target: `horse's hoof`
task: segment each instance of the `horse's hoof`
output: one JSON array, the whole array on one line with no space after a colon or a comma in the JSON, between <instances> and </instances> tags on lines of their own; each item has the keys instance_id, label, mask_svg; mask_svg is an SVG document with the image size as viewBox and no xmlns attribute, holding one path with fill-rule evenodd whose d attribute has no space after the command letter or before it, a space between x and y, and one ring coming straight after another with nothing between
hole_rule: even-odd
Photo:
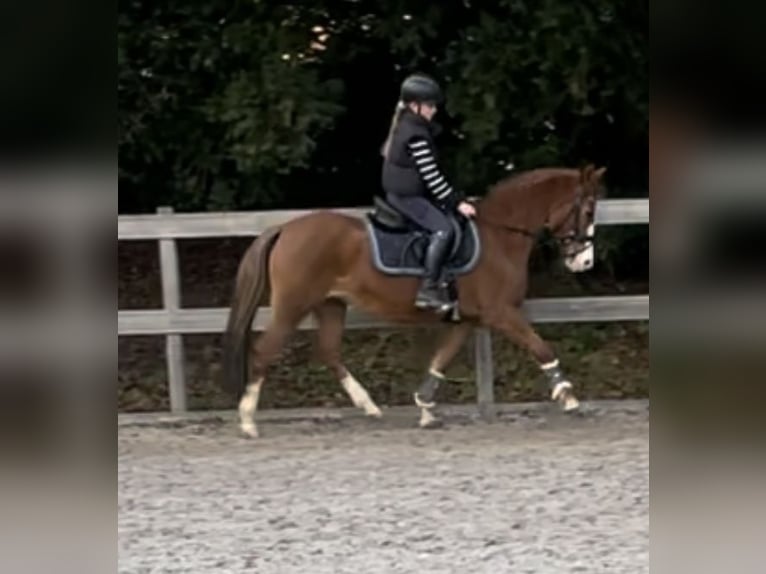
<instances>
[{"instance_id":1,"label":"horse's hoof","mask_svg":"<svg viewBox=\"0 0 766 574\"><path fill-rule=\"evenodd\" d=\"M570 395L565 399L563 407L564 412L570 413L574 413L580 411L580 404L578 400L574 395Z\"/></svg>"},{"instance_id":2,"label":"horse's hoof","mask_svg":"<svg viewBox=\"0 0 766 574\"><path fill-rule=\"evenodd\" d=\"M427 423L421 423L420 428L424 430L431 430L444 428L445 424L442 420L437 418Z\"/></svg>"},{"instance_id":3,"label":"horse's hoof","mask_svg":"<svg viewBox=\"0 0 766 574\"><path fill-rule=\"evenodd\" d=\"M552 392L551 397L554 400L558 402L564 412L570 413L579 409L580 404L573 391L572 384L566 380L557 385Z\"/></svg>"},{"instance_id":4,"label":"horse's hoof","mask_svg":"<svg viewBox=\"0 0 766 574\"><path fill-rule=\"evenodd\" d=\"M429 430L433 429L442 428L444 424L443 420L439 417L435 415L428 409L423 409L420 420L419 425L421 429Z\"/></svg>"},{"instance_id":5,"label":"horse's hoof","mask_svg":"<svg viewBox=\"0 0 766 574\"><path fill-rule=\"evenodd\" d=\"M381 418L382 416L382 412L377 406L373 405L365 409L365 412L366 416L376 418Z\"/></svg>"},{"instance_id":6,"label":"horse's hoof","mask_svg":"<svg viewBox=\"0 0 766 574\"><path fill-rule=\"evenodd\" d=\"M250 439L256 439L259 437L256 425L252 424L244 424L240 426L240 434L243 438Z\"/></svg>"}]
</instances>

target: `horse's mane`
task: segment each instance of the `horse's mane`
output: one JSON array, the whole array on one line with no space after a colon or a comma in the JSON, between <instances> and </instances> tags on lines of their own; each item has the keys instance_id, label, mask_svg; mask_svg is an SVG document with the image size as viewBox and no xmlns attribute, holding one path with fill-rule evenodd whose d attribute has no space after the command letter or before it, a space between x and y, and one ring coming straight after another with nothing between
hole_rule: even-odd
<instances>
[{"instance_id":1,"label":"horse's mane","mask_svg":"<svg viewBox=\"0 0 766 574\"><path fill-rule=\"evenodd\" d=\"M572 180L580 177L580 172L575 169L552 167L527 170L505 178L493 185L479 202L478 207L485 216L489 214L493 217L503 217L513 213L515 217L526 217L529 212L536 213L546 208L562 190L571 188Z\"/></svg>"},{"instance_id":2,"label":"horse's mane","mask_svg":"<svg viewBox=\"0 0 766 574\"><path fill-rule=\"evenodd\" d=\"M486 200L492 196L501 194L504 196L524 191L543 182L565 177L568 178L576 177L580 174L577 170L568 168L537 168L518 173L505 178L496 183L490 187L486 196Z\"/></svg>"}]
</instances>

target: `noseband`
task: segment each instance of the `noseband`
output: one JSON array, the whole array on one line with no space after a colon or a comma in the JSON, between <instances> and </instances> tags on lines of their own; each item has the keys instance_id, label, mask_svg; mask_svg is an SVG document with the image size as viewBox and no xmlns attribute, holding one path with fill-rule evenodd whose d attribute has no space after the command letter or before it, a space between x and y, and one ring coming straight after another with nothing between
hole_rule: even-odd
<instances>
[{"instance_id":1,"label":"noseband","mask_svg":"<svg viewBox=\"0 0 766 574\"><path fill-rule=\"evenodd\" d=\"M567 246L574 242L580 243L582 245L573 253L569 256L574 256L589 248L594 242L594 235L591 235L586 232L580 232L582 195L582 187L580 186L574 203L563 222L562 226L574 215L575 219L574 230L562 236L553 235L554 239L562 246Z\"/></svg>"}]
</instances>

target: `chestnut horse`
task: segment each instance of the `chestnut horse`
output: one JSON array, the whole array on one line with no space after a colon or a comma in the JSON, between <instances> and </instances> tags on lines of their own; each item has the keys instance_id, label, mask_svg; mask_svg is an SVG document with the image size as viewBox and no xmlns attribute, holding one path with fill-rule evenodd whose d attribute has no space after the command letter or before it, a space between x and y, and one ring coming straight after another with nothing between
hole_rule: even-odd
<instances>
[{"instance_id":1,"label":"chestnut horse","mask_svg":"<svg viewBox=\"0 0 766 574\"><path fill-rule=\"evenodd\" d=\"M312 315L317 321L319 358L332 370L355 405L371 416L380 416L380 410L343 363L340 351L346 309L349 304L392 323L445 323L444 316L413 306L420 277L383 274L373 263L370 238L362 219L327 210L319 210L265 230L250 246L240 262L224 342L224 385L241 394L239 405L240 427L245 436L258 436L254 416L267 369L275 359L288 337L305 317ZM483 326L500 332L532 354L547 378L552 399L567 411L579 407L571 382L565 377L553 349L536 333L520 309L526 294L528 260L535 241L546 229L559 245L561 255L570 272L590 270L594 259L594 215L605 169L590 165L582 169L545 168L528 171L499 182L476 205L475 227L478 231L480 252L473 267L455 278L459 319L447 323L447 333L432 358L425 380L414 394L415 403L422 409L420 425L426 427L438 422L433 412L435 392L445 370L473 328ZM258 307L268 302L272 311L270 322L254 345L252 360L248 362L250 329Z\"/></svg>"}]
</instances>

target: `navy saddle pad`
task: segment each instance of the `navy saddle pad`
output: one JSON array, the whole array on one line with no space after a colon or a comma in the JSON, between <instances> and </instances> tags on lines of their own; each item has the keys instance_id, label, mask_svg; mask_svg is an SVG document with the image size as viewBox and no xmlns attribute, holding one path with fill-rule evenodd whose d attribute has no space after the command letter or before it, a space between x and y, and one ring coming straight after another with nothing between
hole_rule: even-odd
<instances>
[{"instance_id":1,"label":"navy saddle pad","mask_svg":"<svg viewBox=\"0 0 766 574\"><path fill-rule=\"evenodd\" d=\"M375 197L375 210L366 215L365 222L372 249L372 258L374 266L381 272L391 275L425 276L424 260L429 238L428 232L411 223L400 213L381 198ZM468 220L462 225L454 218L450 218L455 230L455 237L450 254L447 258L443 267L446 274L452 277L472 271L478 261L481 247L478 231L473 220Z\"/></svg>"}]
</instances>

